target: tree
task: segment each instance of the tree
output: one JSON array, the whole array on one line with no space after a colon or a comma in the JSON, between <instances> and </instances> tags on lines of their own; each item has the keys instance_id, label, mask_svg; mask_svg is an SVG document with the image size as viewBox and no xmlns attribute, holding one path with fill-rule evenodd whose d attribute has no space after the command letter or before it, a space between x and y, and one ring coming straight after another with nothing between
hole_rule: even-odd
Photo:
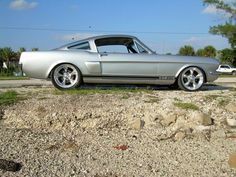
<instances>
[{"instance_id":1,"label":"tree","mask_svg":"<svg viewBox=\"0 0 236 177\"><path fill-rule=\"evenodd\" d=\"M0 48L0 69L2 69L3 65L3 60L1 55L2 51L2 48Z\"/></svg>"},{"instance_id":2,"label":"tree","mask_svg":"<svg viewBox=\"0 0 236 177\"><path fill-rule=\"evenodd\" d=\"M227 57L223 57L223 61L227 62L228 63L235 64L236 62L236 18L236 3L235 1L213 0L203 0L204 4L214 6L214 7L222 12L224 12L228 18L225 23L226 24L222 24L215 26L210 27L210 33L223 36L224 37L228 39L228 41L230 44L233 51L231 51L233 55L231 56L233 57L229 57L228 56L230 49L224 49L222 55L227 56Z\"/></svg>"},{"instance_id":3,"label":"tree","mask_svg":"<svg viewBox=\"0 0 236 177\"><path fill-rule=\"evenodd\" d=\"M212 58L216 57L217 51L214 47L209 45L210 46L206 46L204 49L204 56L207 57L212 57Z\"/></svg>"},{"instance_id":4,"label":"tree","mask_svg":"<svg viewBox=\"0 0 236 177\"><path fill-rule=\"evenodd\" d=\"M40 49L36 48L32 48L32 51L38 51Z\"/></svg>"},{"instance_id":5,"label":"tree","mask_svg":"<svg viewBox=\"0 0 236 177\"><path fill-rule=\"evenodd\" d=\"M19 60L22 52L25 52L27 50L23 47L21 47L17 52L17 59Z\"/></svg>"},{"instance_id":6,"label":"tree","mask_svg":"<svg viewBox=\"0 0 236 177\"><path fill-rule=\"evenodd\" d=\"M194 48L193 47L189 45L185 45L185 46L180 48L179 51L179 55L186 56L194 56L195 54Z\"/></svg>"},{"instance_id":7,"label":"tree","mask_svg":"<svg viewBox=\"0 0 236 177\"><path fill-rule=\"evenodd\" d=\"M205 52L204 49L198 49L196 53L197 56L204 57L205 56Z\"/></svg>"},{"instance_id":8,"label":"tree","mask_svg":"<svg viewBox=\"0 0 236 177\"><path fill-rule=\"evenodd\" d=\"M4 47L6 48L2 48L0 51L0 58L2 58L4 62L5 61L7 64L7 66L9 69L10 61L16 58L17 57L15 52L9 47Z\"/></svg>"},{"instance_id":9,"label":"tree","mask_svg":"<svg viewBox=\"0 0 236 177\"><path fill-rule=\"evenodd\" d=\"M210 27L210 33L214 34L221 35L224 37L226 37L231 45L232 49L236 49L236 2L231 1L215 0L203 0L204 4L214 6L216 9L220 10L226 14L227 14L228 20L223 24L215 26Z\"/></svg>"},{"instance_id":10,"label":"tree","mask_svg":"<svg viewBox=\"0 0 236 177\"><path fill-rule=\"evenodd\" d=\"M220 51L220 60L222 63L226 63L231 64L235 66L236 66L236 62L235 58L236 54L235 50L229 49L227 48Z\"/></svg>"},{"instance_id":11,"label":"tree","mask_svg":"<svg viewBox=\"0 0 236 177\"><path fill-rule=\"evenodd\" d=\"M215 34L222 35L222 36L227 38L229 43L230 43L232 49L236 50L236 25L231 24L227 22L223 25L220 25L211 27L210 29L210 33Z\"/></svg>"},{"instance_id":12,"label":"tree","mask_svg":"<svg viewBox=\"0 0 236 177\"><path fill-rule=\"evenodd\" d=\"M20 52L21 53L26 51L27 50L23 47L21 47L18 52Z\"/></svg>"}]
</instances>

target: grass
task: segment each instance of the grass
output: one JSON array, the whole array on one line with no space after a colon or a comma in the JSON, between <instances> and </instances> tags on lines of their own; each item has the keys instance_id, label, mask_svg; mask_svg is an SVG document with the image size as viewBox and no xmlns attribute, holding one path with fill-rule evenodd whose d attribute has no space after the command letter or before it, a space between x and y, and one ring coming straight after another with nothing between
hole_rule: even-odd
<instances>
[{"instance_id":1,"label":"grass","mask_svg":"<svg viewBox=\"0 0 236 177\"><path fill-rule=\"evenodd\" d=\"M157 98L151 98L148 100L143 101L146 103L157 103L161 100Z\"/></svg>"},{"instance_id":2,"label":"grass","mask_svg":"<svg viewBox=\"0 0 236 177\"><path fill-rule=\"evenodd\" d=\"M220 95L215 94L213 95L208 95L204 98L208 101L211 101L215 100L220 97L222 96Z\"/></svg>"},{"instance_id":3,"label":"grass","mask_svg":"<svg viewBox=\"0 0 236 177\"><path fill-rule=\"evenodd\" d=\"M62 91L58 90L53 91L53 94L58 95L66 95L64 94L73 95L85 95L102 94L116 94L137 93L144 92L149 93L153 90L146 89L132 88L116 88L104 89L100 88L88 89L80 88L82 89L74 89ZM124 100L126 98L125 96Z\"/></svg>"},{"instance_id":4,"label":"grass","mask_svg":"<svg viewBox=\"0 0 236 177\"><path fill-rule=\"evenodd\" d=\"M18 96L18 93L14 91L9 91L1 93L0 94L0 106L3 106L15 103L16 102L19 100L23 99L22 98Z\"/></svg>"},{"instance_id":5,"label":"grass","mask_svg":"<svg viewBox=\"0 0 236 177\"><path fill-rule=\"evenodd\" d=\"M229 99L225 98L221 98L218 102L218 106L223 107L224 107L231 101Z\"/></svg>"},{"instance_id":6,"label":"grass","mask_svg":"<svg viewBox=\"0 0 236 177\"><path fill-rule=\"evenodd\" d=\"M26 77L22 77L10 76L9 76L0 76L0 80L27 80L30 78Z\"/></svg>"},{"instance_id":7,"label":"grass","mask_svg":"<svg viewBox=\"0 0 236 177\"><path fill-rule=\"evenodd\" d=\"M179 102L181 100L178 98L174 97L174 101Z\"/></svg>"},{"instance_id":8,"label":"grass","mask_svg":"<svg viewBox=\"0 0 236 177\"><path fill-rule=\"evenodd\" d=\"M232 88L230 88L230 91L234 91L235 92L236 91L236 87Z\"/></svg>"},{"instance_id":9,"label":"grass","mask_svg":"<svg viewBox=\"0 0 236 177\"><path fill-rule=\"evenodd\" d=\"M176 102L173 104L177 107L182 108L180 109L191 110L199 110L199 107L194 104L190 103Z\"/></svg>"},{"instance_id":10,"label":"grass","mask_svg":"<svg viewBox=\"0 0 236 177\"><path fill-rule=\"evenodd\" d=\"M130 97L130 95L129 94L125 94L123 95L122 95L121 99L129 99Z\"/></svg>"},{"instance_id":11,"label":"grass","mask_svg":"<svg viewBox=\"0 0 236 177\"><path fill-rule=\"evenodd\" d=\"M216 95L207 95L205 98L206 101L212 101L217 100L217 105L221 107L223 107L227 105L230 101L230 99L228 98L223 97L220 95L214 94Z\"/></svg>"}]
</instances>

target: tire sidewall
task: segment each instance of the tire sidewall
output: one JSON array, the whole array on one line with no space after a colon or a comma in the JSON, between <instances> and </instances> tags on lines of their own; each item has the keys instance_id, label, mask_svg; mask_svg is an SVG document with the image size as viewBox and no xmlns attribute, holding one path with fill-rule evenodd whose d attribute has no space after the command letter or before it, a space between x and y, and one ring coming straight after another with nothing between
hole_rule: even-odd
<instances>
[{"instance_id":1,"label":"tire sidewall","mask_svg":"<svg viewBox=\"0 0 236 177\"><path fill-rule=\"evenodd\" d=\"M188 92L193 92L197 91L201 89L205 81L205 75L202 69L198 67L194 66L193 66L189 67L188 67L182 70L178 77L178 85L181 90L190 91ZM191 89L186 88L182 82L182 75L187 69L192 68L190 67L198 68L202 73L204 77L203 76L204 80L203 83L199 88L194 90L189 90Z\"/></svg>"},{"instance_id":2,"label":"tire sidewall","mask_svg":"<svg viewBox=\"0 0 236 177\"><path fill-rule=\"evenodd\" d=\"M72 64L68 63L63 63L61 64L60 64L55 67L54 68L52 71L52 75L51 79L52 83L57 89L62 90L67 90L76 88L80 86L82 82L82 75L79 69L79 68ZM72 86L68 88L64 88L60 86L56 83L55 78L54 80L55 70L60 66L65 64L70 65L74 67L76 70L78 74L78 79L76 83Z\"/></svg>"}]
</instances>

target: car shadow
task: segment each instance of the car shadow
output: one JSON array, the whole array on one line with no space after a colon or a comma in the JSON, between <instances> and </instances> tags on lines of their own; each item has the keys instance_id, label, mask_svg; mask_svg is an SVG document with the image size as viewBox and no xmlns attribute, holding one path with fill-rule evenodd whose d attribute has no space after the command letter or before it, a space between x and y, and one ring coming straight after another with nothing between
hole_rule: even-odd
<instances>
[{"instance_id":1,"label":"car shadow","mask_svg":"<svg viewBox=\"0 0 236 177\"><path fill-rule=\"evenodd\" d=\"M162 91L167 90L165 91L172 90L181 90L179 89L173 88L169 86L163 85L147 85L125 84L85 84L80 87L80 88L89 89L95 89L93 88L106 90L115 89L139 89L156 90L160 90ZM236 88L235 87L227 85L211 83L206 83L208 84L204 84L200 90L201 91L221 90L230 90L234 88Z\"/></svg>"}]
</instances>

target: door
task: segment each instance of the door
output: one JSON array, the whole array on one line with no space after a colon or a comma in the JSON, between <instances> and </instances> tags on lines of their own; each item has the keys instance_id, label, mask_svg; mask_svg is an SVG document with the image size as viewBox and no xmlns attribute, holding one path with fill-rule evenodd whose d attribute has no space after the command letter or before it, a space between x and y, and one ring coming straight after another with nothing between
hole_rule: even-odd
<instances>
[{"instance_id":1,"label":"door","mask_svg":"<svg viewBox=\"0 0 236 177\"><path fill-rule=\"evenodd\" d=\"M146 77L144 78L152 77L156 77L157 75L157 64L151 54L142 54L134 53L136 54L130 53L111 53L107 52L109 53L100 53L100 58L102 71L102 75L104 76L125 77L132 77L141 78Z\"/></svg>"}]
</instances>

